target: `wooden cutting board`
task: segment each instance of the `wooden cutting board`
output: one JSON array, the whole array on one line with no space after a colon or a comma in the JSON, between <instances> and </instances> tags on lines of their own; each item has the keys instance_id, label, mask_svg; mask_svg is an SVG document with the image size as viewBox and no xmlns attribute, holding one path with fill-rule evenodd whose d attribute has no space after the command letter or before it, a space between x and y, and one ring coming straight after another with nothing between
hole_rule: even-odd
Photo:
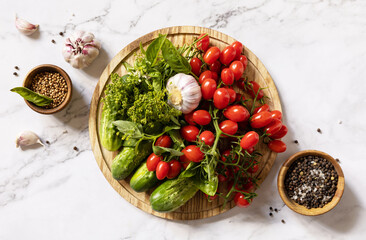
<instances>
[{"instance_id":1,"label":"wooden cutting board","mask_svg":"<svg viewBox=\"0 0 366 240\"><path fill-rule=\"evenodd\" d=\"M125 61L132 65L135 58L135 53L140 52L139 47L140 41L145 48L148 44L160 34L168 34L168 38L176 46L180 46L186 43L190 43L202 33L208 33L210 37L210 44L218 47L222 50L226 46L237 40L220 32L210 29L200 27L186 26L180 26L166 28L154 31L135 40L120 51L110 62L102 74L94 92L91 102L89 121L89 127L90 139L95 158L102 172L110 184L119 194L133 205L146 212L162 218L181 220L188 220L205 218L217 215L226 211L235 206L232 200L223 207L223 199L217 199L212 202L208 202L203 193L199 192L196 196L179 209L174 212L168 213L160 213L152 210L149 203L149 196L151 192L143 193L137 193L129 187L129 179L125 181L116 181L111 174L110 167L113 159L118 152L110 152L103 148L100 142L98 131L100 123L101 111L103 104L100 99L104 96L104 91L106 86L110 81L110 73L117 73L123 76L126 72L121 63ZM257 82L264 88L264 94L271 99L267 102L272 110L281 110L281 105L277 90L273 81L267 70L258 58L248 49L244 46L244 53L248 59L248 66L245 73L248 78ZM256 174L259 186L268 174L276 158L276 153L270 151L265 144L260 144L257 148L263 155L260 160L260 168Z\"/></svg>"}]
</instances>

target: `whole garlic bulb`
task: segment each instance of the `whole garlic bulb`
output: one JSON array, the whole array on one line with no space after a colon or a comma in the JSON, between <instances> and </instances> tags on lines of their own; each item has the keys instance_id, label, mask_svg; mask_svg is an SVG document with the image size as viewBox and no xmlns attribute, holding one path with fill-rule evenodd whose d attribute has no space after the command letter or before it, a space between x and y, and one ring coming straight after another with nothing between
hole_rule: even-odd
<instances>
[{"instance_id":1,"label":"whole garlic bulb","mask_svg":"<svg viewBox=\"0 0 366 240\"><path fill-rule=\"evenodd\" d=\"M62 52L64 57L65 61L71 64L75 68L81 69L90 65L99 54L99 49L101 49L101 45L99 41L95 39L94 35L91 33L83 31L74 31L70 37L66 39Z\"/></svg>"},{"instance_id":2,"label":"whole garlic bulb","mask_svg":"<svg viewBox=\"0 0 366 240\"><path fill-rule=\"evenodd\" d=\"M23 147L24 146L28 146L33 145L37 143L43 146L45 146L44 145L39 138L34 132L30 131L23 131L25 132L21 132L17 137L16 141L16 145L17 149L19 146Z\"/></svg>"},{"instance_id":3,"label":"whole garlic bulb","mask_svg":"<svg viewBox=\"0 0 366 240\"><path fill-rule=\"evenodd\" d=\"M198 107L202 96L200 87L196 80L193 76L181 73L179 73L172 77L168 80L166 88L169 94L168 97L168 104L185 114L189 113Z\"/></svg>"}]
</instances>

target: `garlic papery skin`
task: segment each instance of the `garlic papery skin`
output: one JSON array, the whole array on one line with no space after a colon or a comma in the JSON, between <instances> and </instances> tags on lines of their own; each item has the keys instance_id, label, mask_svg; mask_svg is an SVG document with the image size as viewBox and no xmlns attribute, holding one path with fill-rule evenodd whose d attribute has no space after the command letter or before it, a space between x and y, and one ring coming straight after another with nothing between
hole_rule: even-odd
<instances>
[{"instance_id":1,"label":"garlic papery skin","mask_svg":"<svg viewBox=\"0 0 366 240\"><path fill-rule=\"evenodd\" d=\"M25 35L30 35L37 31L39 25L35 25L30 23L27 21L23 19L21 19L16 16L15 25L16 27L19 31L20 32Z\"/></svg>"},{"instance_id":2,"label":"garlic papery skin","mask_svg":"<svg viewBox=\"0 0 366 240\"><path fill-rule=\"evenodd\" d=\"M168 80L166 88L168 92L168 104L185 114L189 113L198 107L202 96L200 87L196 80L193 76L181 73L179 73L172 77Z\"/></svg>"},{"instance_id":3,"label":"garlic papery skin","mask_svg":"<svg viewBox=\"0 0 366 240\"><path fill-rule=\"evenodd\" d=\"M66 62L70 63L72 67L79 69L89 66L99 54L99 50L101 49L101 45L99 41L95 39L94 35L91 33L83 31L76 31L72 33L70 37L66 39L62 52L64 58Z\"/></svg>"},{"instance_id":4,"label":"garlic papery skin","mask_svg":"<svg viewBox=\"0 0 366 240\"><path fill-rule=\"evenodd\" d=\"M16 145L17 149L20 145L20 147L28 146L36 144L40 144L40 145L44 146L44 145L37 135L34 132L30 131L24 131L19 134L18 135L16 141Z\"/></svg>"}]
</instances>

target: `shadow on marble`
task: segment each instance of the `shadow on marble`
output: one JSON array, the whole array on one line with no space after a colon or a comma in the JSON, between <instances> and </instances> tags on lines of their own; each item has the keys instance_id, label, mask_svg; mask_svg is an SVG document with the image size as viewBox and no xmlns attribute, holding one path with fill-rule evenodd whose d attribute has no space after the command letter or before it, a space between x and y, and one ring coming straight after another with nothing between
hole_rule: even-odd
<instances>
[{"instance_id":1,"label":"shadow on marble","mask_svg":"<svg viewBox=\"0 0 366 240\"><path fill-rule=\"evenodd\" d=\"M341 233L346 233L352 230L352 229L357 223L359 217L360 203L353 191L352 188L346 186L345 184L345 189L341 200L335 208L329 212L323 215L316 217L312 217L315 222L324 226L325 227Z\"/></svg>"},{"instance_id":2,"label":"shadow on marble","mask_svg":"<svg viewBox=\"0 0 366 240\"><path fill-rule=\"evenodd\" d=\"M102 73L107 65L110 61L111 60L108 54L104 49L105 48L101 48L98 56L92 64L88 67L84 69L84 72L90 76L98 79L99 81L99 78Z\"/></svg>"},{"instance_id":3,"label":"shadow on marble","mask_svg":"<svg viewBox=\"0 0 366 240\"><path fill-rule=\"evenodd\" d=\"M83 96L77 88L73 86L73 89L72 98L70 102L67 107L63 110L53 115L56 119L65 124L77 130L82 130L88 127L89 105L85 100Z\"/></svg>"}]
</instances>

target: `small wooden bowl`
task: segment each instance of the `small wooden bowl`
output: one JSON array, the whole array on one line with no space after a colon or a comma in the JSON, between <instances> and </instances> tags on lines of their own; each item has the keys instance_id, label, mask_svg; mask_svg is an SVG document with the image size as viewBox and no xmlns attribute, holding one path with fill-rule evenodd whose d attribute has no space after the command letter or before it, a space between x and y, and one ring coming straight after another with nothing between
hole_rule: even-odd
<instances>
[{"instance_id":1,"label":"small wooden bowl","mask_svg":"<svg viewBox=\"0 0 366 240\"><path fill-rule=\"evenodd\" d=\"M337 205L341 198L343 194L345 181L344 182L344 177L343 172L340 166L334 158L327 154L323 152L315 150L305 150L297 153L293 155L288 159L284 162L279 172L277 180L278 190L281 197L285 204L292 210L303 215L312 216L320 215L325 213L333 209ZM309 155L322 157L328 160L334 167L338 175L338 180L337 189L334 196L332 200L325 205L324 207L320 208L314 208L308 209L304 206L297 203L288 196L285 187L285 178L288 170L293 163L298 159L305 156L309 156Z\"/></svg>"},{"instance_id":2,"label":"small wooden bowl","mask_svg":"<svg viewBox=\"0 0 366 240\"><path fill-rule=\"evenodd\" d=\"M39 73L48 71L51 72L56 72L60 74L66 80L67 88L68 86L68 91L65 99L60 105L55 108L51 108L49 109L37 106L31 102L25 100L26 104L33 110L39 113L44 114L52 114L60 111L67 106L71 99L72 93L72 83L70 78L66 72L64 70L57 66L49 64L44 64L35 67L29 72L28 73L23 82L23 87L30 88L33 78Z\"/></svg>"}]
</instances>

